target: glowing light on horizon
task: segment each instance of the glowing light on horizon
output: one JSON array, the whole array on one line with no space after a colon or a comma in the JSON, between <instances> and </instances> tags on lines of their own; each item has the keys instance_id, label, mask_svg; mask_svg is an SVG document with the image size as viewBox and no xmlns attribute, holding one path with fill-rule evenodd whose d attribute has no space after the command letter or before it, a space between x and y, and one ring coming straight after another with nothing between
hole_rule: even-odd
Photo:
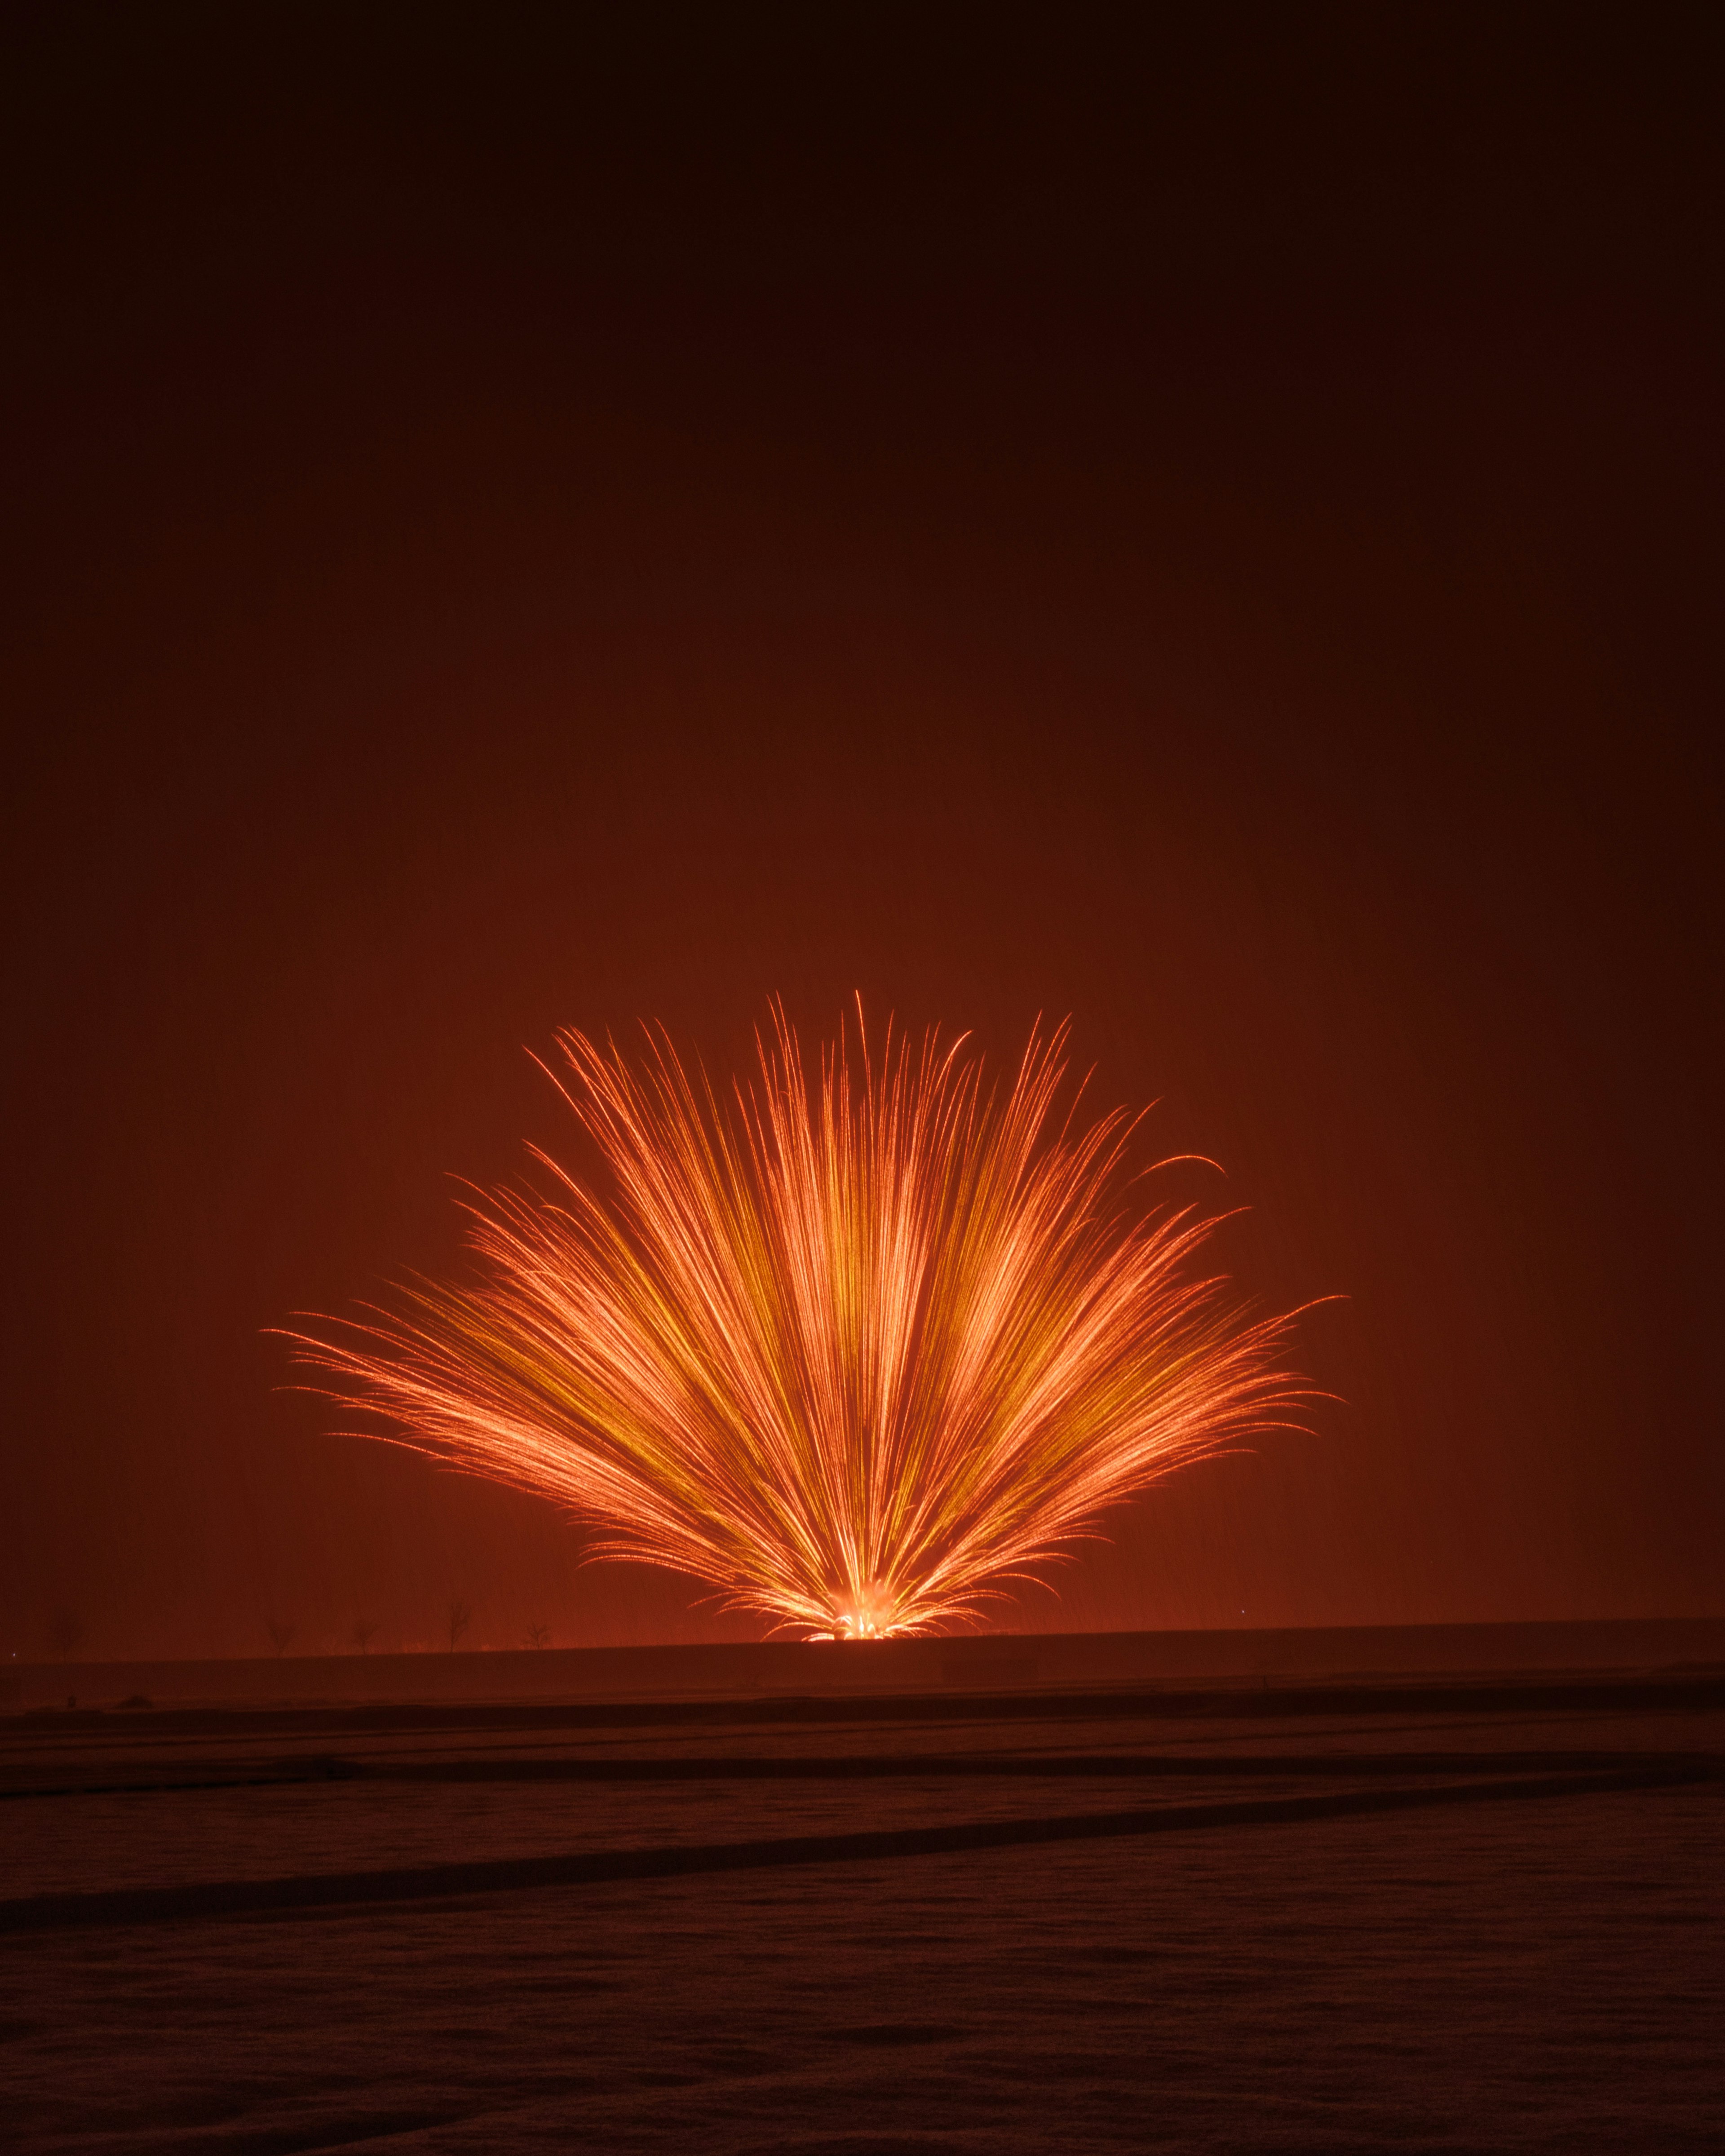
<instances>
[{"instance_id":1,"label":"glowing light on horizon","mask_svg":"<svg viewBox=\"0 0 1725 2156\"><path fill-rule=\"evenodd\" d=\"M339 1380L339 1394L382 1419L383 1436L454 1466L552 1498L599 1532L592 1553L666 1566L809 1636L863 1640L974 1621L986 1601L1059 1559L1106 1512L1168 1472L1275 1423L1303 1392L1282 1367L1291 1320L1249 1317L1190 1262L1215 1224L1189 1208L1135 1213L1126 1202L1128 1118L1117 1111L1083 1129L1055 1117L1066 1034L1033 1035L1011 1087L986 1089L980 1061L928 1034L916 1049L889 1030L876 1062L859 1026L855 1069L841 1036L812 1079L781 1011L752 1083L737 1082L727 1103L656 1034L639 1069L572 1030L559 1035L566 1097L602 1158L610 1188L595 1189L541 1152L554 1194L502 1190L470 1203L475 1281L405 1286L403 1309L343 1323L334 1339L295 1333L298 1360Z\"/></svg>"}]
</instances>

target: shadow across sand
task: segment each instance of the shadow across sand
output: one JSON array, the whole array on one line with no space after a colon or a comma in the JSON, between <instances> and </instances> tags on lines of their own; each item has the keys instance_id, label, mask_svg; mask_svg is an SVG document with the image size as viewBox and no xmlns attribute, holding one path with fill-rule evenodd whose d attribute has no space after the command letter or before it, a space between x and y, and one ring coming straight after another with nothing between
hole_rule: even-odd
<instances>
[{"instance_id":1,"label":"shadow across sand","mask_svg":"<svg viewBox=\"0 0 1725 2156\"><path fill-rule=\"evenodd\" d=\"M494 1860L357 1872L45 1895L0 1902L0 1936L212 1919L307 1914L353 1907L793 1866L888 1861L925 1856L1225 1828L1245 1829L1377 1813L1658 1789L1723 1779L1719 1760L1707 1757L1593 1773L1554 1774L1101 1813L951 1824L890 1830Z\"/></svg>"},{"instance_id":2,"label":"shadow across sand","mask_svg":"<svg viewBox=\"0 0 1725 2156\"><path fill-rule=\"evenodd\" d=\"M0 1789L0 1803L77 1796L142 1795L357 1782L425 1784L648 1784L863 1781L1273 1779L1378 1780L1468 1775L1588 1774L1635 1771L1700 1779L1725 1779L1725 1754L1702 1752L1543 1749L1538 1751L1212 1753L900 1753L774 1756L705 1754L632 1758L480 1756L463 1758L366 1758L316 1754L243 1764L215 1763L195 1772L178 1769Z\"/></svg>"}]
</instances>

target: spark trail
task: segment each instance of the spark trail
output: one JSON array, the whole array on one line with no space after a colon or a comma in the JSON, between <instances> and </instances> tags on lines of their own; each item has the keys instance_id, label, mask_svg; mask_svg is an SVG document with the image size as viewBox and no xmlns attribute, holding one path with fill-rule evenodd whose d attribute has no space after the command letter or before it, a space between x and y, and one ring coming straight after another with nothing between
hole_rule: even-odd
<instances>
[{"instance_id":1,"label":"spark trail","mask_svg":"<svg viewBox=\"0 0 1725 2156\"><path fill-rule=\"evenodd\" d=\"M657 1034L638 1065L572 1031L560 1034L564 1094L603 1162L606 1188L593 1188L540 1152L555 1194L501 1190L469 1204L477 1277L468 1286L408 1285L399 1308L295 1338L299 1358L378 1419L391 1440L555 1501L599 1531L593 1554L642 1560L711 1583L742 1606L814 1635L852 1639L925 1631L974 1619L1012 1578L1035 1576L1111 1508L1167 1473L1281 1419L1303 1391L1283 1367L1291 1320L1250 1317L1192 1262L1215 1223L1189 1209L1143 1213L1127 1204L1128 1118L1119 1111L1082 1128L1055 1114L1066 1037L1033 1035L1011 1087L990 1089L964 1046L887 1037L877 1063L859 1029L855 1064L842 1035L812 1077L781 1011L753 1077L725 1100Z\"/></svg>"}]
</instances>

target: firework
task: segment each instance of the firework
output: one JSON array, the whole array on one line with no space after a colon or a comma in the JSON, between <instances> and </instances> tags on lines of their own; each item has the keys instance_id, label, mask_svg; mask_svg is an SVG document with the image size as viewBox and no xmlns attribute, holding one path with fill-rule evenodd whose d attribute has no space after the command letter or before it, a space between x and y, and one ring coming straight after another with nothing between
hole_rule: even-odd
<instances>
[{"instance_id":1,"label":"firework","mask_svg":"<svg viewBox=\"0 0 1725 2156\"><path fill-rule=\"evenodd\" d=\"M538 1152L551 1193L501 1190L469 1203L475 1276L467 1285L409 1284L394 1309L295 1340L299 1357L380 1424L374 1431L451 1465L553 1499L597 1531L592 1553L674 1568L809 1636L854 1639L925 1631L971 1620L1012 1580L1039 1576L1106 1511L1168 1472L1277 1419L1301 1394L1282 1366L1290 1321L1248 1317L1192 1262L1215 1223L1193 1212L1132 1204L1123 1111L1085 1126L1055 1111L1065 1072L1065 1029L1033 1037L1010 1086L989 1087L978 1058L935 1037L827 1045L813 1075L780 1011L750 1081L722 1096L657 1033L638 1064L572 1031L561 1034L562 1088L603 1166L590 1183Z\"/></svg>"}]
</instances>

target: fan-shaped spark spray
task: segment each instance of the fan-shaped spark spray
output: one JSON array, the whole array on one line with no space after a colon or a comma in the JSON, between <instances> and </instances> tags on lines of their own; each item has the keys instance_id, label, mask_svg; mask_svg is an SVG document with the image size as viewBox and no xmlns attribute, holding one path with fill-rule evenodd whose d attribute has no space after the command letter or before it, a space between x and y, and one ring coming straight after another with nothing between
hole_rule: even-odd
<instances>
[{"instance_id":1,"label":"fan-shaped spark spray","mask_svg":"<svg viewBox=\"0 0 1725 2156\"><path fill-rule=\"evenodd\" d=\"M779 1009L752 1083L737 1082L728 1104L655 1033L639 1067L572 1030L560 1034L567 1098L604 1163L609 1189L594 1188L537 1151L555 1194L502 1190L469 1203L477 1277L468 1285L411 1284L398 1312L374 1310L330 1339L294 1334L300 1363L327 1373L397 1441L454 1466L552 1498L600 1532L593 1554L646 1561L713 1584L729 1600L814 1636L855 1640L930 1630L978 1616L982 1604L1094 1531L1100 1514L1168 1472L1276 1422L1304 1392L1282 1366L1291 1321L1247 1316L1190 1262L1216 1223L1189 1209L1134 1210L1125 1183L1131 1122L1119 1111L1085 1127L1055 1117L1066 1034L1033 1035L1011 1087L989 1090L964 1045L887 1038L876 1063L859 1028L855 1065L842 1034L810 1082L795 1034Z\"/></svg>"}]
</instances>

